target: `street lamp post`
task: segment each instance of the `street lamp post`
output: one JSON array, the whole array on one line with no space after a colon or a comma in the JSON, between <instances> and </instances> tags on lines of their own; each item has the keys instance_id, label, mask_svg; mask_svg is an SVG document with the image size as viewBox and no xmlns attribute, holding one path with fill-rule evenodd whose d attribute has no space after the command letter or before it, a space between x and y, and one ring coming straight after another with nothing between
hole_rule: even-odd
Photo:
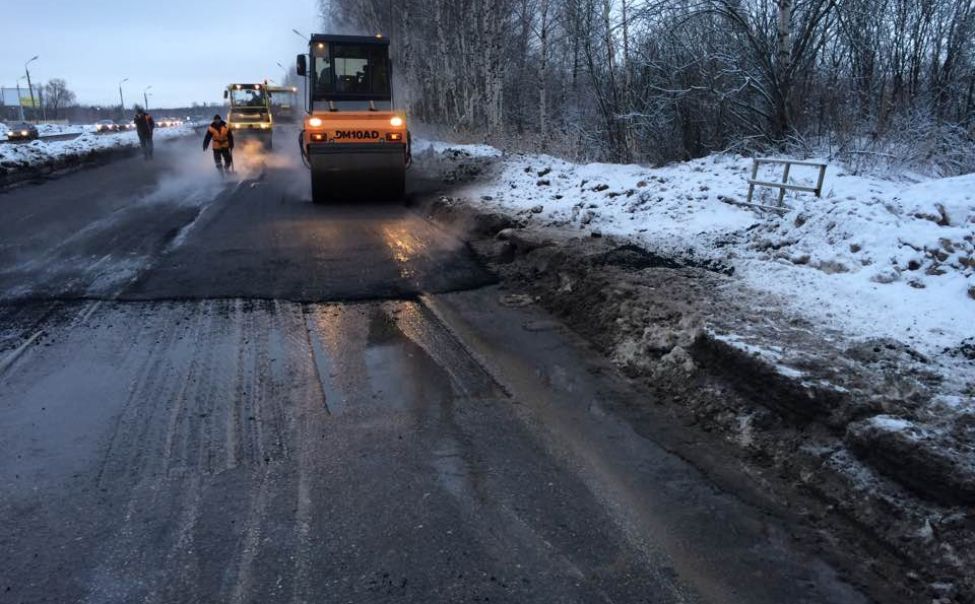
<instances>
[{"instance_id":1,"label":"street lamp post","mask_svg":"<svg viewBox=\"0 0 975 604\"><path fill-rule=\"evenodd\" d=\"M149 111L148 96L148 91L152 88L151 84L150 86L147 86L144 90L144 108L147 113Z\"/></svg>"},{"instance_id":2,"label":"street lamp post","mask_svg":"<svg viewBox=\"0 0 975 604\"><path fill-rule=\"evenodd\" d=\"M36 117L36 110L35 103L30 75L28 67L30 63L38 59L40 56L35 56L25 63L25 70L29 91L31 102L31 107L35 112L35 119Z\"/></svg>"},{"instance_id":3,"label":"street lamp post","mask_svg":"<svg viewBox=\"0 0 975 604\"><path fill-rule=\"evenodd\" d=\"M25 121L25 117L23 104L21 98L21 92L20 81L25 79L25 76L21 76L16 80L17 90L17 102L19 109L20 121Z\"/></svg>"},{"instance_id":4,"label":"street lamp post","mask_svg":"<svg viewBox=\"0 0 975 604\"><path fill-rule=\"evenodd\" d=\"M276 65L283 71L284 75L283 82L282 80L282 85L287 85L287 83L289 75L289 69L284 66L281 62L276 62Z\"/></svg>"},{"instance_id":5,"label":"street lamp post","mask_svg":"<svg viewBox=\"0 0 975 604\"><path fill-rule=\"evenodd\" d=\"M301 38L306 43L308 43L309 39L309 38L300 32L296 29L292 29L293 32ZM306 110L308 109L307 104L307 97L306 100ZM288 71L287 68L285 71L287 76ZM286 83L287 81L287 77L285 82Z\"/></svg>"},{"instance_id":6,"label":"street lamp post","mask_svg":"<svg viewBox=\"0 0 975 604\"><path fill-rule=\"evenodd\" d=\"M121 108L121 114L124 114L125 109L124 106L124 99L123 95L122 84L130 78L123 78L119 83L120 104Z\"/></svg>"}]
</instances>

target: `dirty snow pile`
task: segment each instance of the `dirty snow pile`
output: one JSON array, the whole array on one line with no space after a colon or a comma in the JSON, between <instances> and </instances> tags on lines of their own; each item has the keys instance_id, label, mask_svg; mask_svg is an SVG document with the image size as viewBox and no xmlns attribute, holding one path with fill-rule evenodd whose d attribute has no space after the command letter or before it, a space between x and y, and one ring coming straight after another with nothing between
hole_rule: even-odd
<instances>
[{"instance_id":1,"label":"dirty snow pile","mask_svg":"<svg viewBox=\"0 0 975 604\"><path fill-rule=\"evenodd\" d=\"M87 131L89 127L80 125L56 124L38 124L36 127L41 137L62 135L77 134Z\"/></svg>"},{"instance_id":2,"label":"dirty snow pile","mask_svg":"<svg viewBox=\"0 0 975 604\"><path fill-rule=\"evenodd\" d=\"M513 214L535 226L588 235L612 235L632 241L655 252L727 267L749 288L778 295L797 313L853 338L893 337L930 358L951 360L943 369L956 373L955 390L962 393L975 387L975 375L970 352L975 344L975 173L955 178L895 180L850 175L839 165L829 164L821 199L809 193L789 193L784 200L788 211L778 212L743 206L752 169L752 159L734 155L718 155L658 168L610 164L575 164L545 155L507 155L485 146L448 145L421 141L414 144L415 151L497 158L496 174L463 188L460 195L476 205ZM793 165L790 183L815 185L819 169ZM756 188L754 204L777 205L778 189ZM782 167L771 165L759 172L759 180L780 180Z\"/></svg>"},{"instance_id":3,"label":"dirty snow pile","mask_svg":"<svg viewBox=\"0 0 975 604\"><path fill-rule=\"evenodd\" d=\"M85 132L76 138L69 140L46 141L42 139L20 144L0 144L0 168L4 171L12 171L35 168L55 164L64 160L89 156L96 153L139 146L137 134L133 131L99 135ZM156 141L194 134L188 126L155 130L154 137ZM65 135L71 132L58 132Z\"/></svg>"}]
</instances>

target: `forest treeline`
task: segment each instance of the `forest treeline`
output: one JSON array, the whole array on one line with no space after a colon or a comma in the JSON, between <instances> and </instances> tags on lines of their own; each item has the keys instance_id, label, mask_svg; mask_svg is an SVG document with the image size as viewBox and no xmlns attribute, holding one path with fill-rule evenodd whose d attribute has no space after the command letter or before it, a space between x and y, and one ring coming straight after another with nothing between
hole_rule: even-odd
<instances>
[{"instance_id":1,"label":"forest treeline","mask_svg":"<svg viewBox=\"0 0 975 604\"><path fill-rule=\"evenodd\" d=\"M320 0L327 26L347 31L382 32L391 37L401 102L415 119L516 149L551 152L576 159L658 163L697 157L717 151L780 150L831 155L855 168L900 167L948 174L975 170L975 0Z\"/></svg>"}]
</instances>

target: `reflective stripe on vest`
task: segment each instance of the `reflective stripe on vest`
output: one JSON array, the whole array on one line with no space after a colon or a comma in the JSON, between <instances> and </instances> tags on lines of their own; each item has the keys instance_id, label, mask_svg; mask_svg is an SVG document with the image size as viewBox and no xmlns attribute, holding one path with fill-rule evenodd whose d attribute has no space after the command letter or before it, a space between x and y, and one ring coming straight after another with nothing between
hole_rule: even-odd
<instances>
[{"instance_id":1,"label":"reflective stripe on vest","mask_svg":"<svg viewBox=\"0 0 975 604\"><path fill-rule=\"evenodd\" d=\"M226 124L219 128L218 129L211 125L208 130L212 138L213 150L219 150L229 148L229 128Z\"/></svg>"}]
</instances>

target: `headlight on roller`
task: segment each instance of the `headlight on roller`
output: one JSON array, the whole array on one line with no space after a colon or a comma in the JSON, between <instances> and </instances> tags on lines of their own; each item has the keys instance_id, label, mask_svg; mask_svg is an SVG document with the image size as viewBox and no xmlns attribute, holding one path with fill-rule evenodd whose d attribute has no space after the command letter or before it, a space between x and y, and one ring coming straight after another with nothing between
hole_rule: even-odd
<instances>
[{"instance_id":1,"label":"headlight on roller","mask_svg":"<svg viewBox=\"0 0 975 604\"><path fill-rule=\"evenodd\" d=\"M308 124L312 127L317 128L322 126L323 122L320 118L314 117L309 119Z\"/></svg>"},{"instance_id":2,"label":"headlight on roller","mask_svg":"<svg viewBox=\"0 0 975 604\"><path fill-rule=\"evenodd\" d=\"M390 119L390 125L394 127L401 127L404 123L403 119L398 116L394 116L394 117Z\"/></svg>"}]
</instances>

